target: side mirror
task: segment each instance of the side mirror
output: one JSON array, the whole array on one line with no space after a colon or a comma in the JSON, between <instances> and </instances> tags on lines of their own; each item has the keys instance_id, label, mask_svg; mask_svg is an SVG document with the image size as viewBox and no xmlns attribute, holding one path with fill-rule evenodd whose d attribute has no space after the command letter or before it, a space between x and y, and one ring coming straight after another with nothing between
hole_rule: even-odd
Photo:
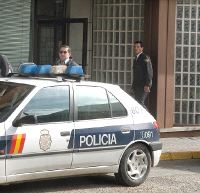
<instances>
[{"instance_id":1,"label":"side mirror","mask_svg":"<svg viewBox=\"0 0 200 193\"><path fill-rule=\"evenodd\" d=\"M26 116L18 118L15 119L12 124L14 127L19 127L25 124L36 124L37 122L36 117L32 115L26 115Z\"/></svg>"}]
</instances>

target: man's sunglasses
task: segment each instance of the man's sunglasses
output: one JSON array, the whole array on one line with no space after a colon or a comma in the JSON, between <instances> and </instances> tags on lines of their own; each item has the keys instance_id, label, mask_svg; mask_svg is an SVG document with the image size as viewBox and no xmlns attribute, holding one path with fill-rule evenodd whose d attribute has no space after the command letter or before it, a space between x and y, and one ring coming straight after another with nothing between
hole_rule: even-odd
<instances>
[{"instance_id":1,"label":"man's sunglasses","mask_svg":"<svg viewBox=\"0 0 200 193\"><path fill-rule=\"evenodd\" d=\"M69 52L67 51L62 51L58 52L61 54L64 53L65 54Z\"/></svg>"}]
</instances>

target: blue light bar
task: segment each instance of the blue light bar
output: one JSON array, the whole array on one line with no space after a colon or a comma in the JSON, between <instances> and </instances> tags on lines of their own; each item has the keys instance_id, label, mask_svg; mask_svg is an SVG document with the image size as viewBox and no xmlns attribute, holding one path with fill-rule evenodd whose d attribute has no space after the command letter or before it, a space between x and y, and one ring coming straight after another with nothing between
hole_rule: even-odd
<instances>
[{"instance_id":1,"label":"blue light bar","mask_svg":"<svg viewBox=\"0 0 200 193\"><path fill-rule=\"evenodd\" d=\"M83 76L83 71L82 66L75 66L71 65L67 67L66 72L67 75L73 77L79 77Z\"/></svg>"},{"instance_id":2,"label":"blue light bar","mask_svg":"<svg viewBox=\"0 0 200 193\"><path fill-rule=\"evenodd\" d=\"M61 66L52 66L49 64L37 65L33 63L24 63L20 65L19 70L18 70L20 75L25 76L42 76L40 75L49 76L64 76L74 78L79 78L83 76L83 70L82 66L76 65L71 65L64 68L67 70L61 71L59 70ZM55 73L52 73L53 72Z\"/></svg>"},{"instance_id":3,"label":"blue light bar","mask_svg":"<svg viewBox=\"0 0 200 193\"><path fill-rule=\"evenodd\" d=\"M36 64L32 63L24 63L20 65L19 70L18 70L20 75L27 75L25 76L30 75L35 75L37 73L38 69Z\"/></svg>"},{"instance_id":4,"label":"blue light bar","mask_svg":"<svg viewBox=\"0 0 200 193\"><path fill-rule=\"evenodd\" d=\"M37 65L38 70L37 73L37 74L42 75L48 75L49 74L51 69L51 65L50 64L46 64L44 65Z\"/></svg>"}]
</instances>

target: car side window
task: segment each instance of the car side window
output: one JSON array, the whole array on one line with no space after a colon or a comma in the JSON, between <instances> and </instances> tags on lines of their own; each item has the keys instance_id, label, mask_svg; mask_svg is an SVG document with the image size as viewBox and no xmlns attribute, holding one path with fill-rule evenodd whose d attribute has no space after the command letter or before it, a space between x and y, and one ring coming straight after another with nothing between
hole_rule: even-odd
<instances>
[{"instance_id":1,"label":"car side window","mask_svg":"<svg viewBox=\"0 0 200 193\"><path fill-rule=\"evenodd\" d=\"M54 86L52 87L47 87L40 90L31 100L27 105L23 111L23 116L33 116L36 118L36 122L39 123L55 122L68 121L69 119L69 86Z\"/></svg>"},{"instance_id":2,"label":"car side window","mask_svg":"<svg viewBox=\"0 0 200 193\"><path fill-rule=\"evenodd\" d=\"M127 110L125 108L114 95L109 92L108 91L109 100L111 107L112 117L116 117L127 116Z\"/></svg>"},{"instance_id":3,"label":"car side window","mask_svg":"<svg viewBox=\"0 0 200 193\"><path fill-rule=\"evenodd\" d=\"M76 89L76 96L77 108L78 120L88 120L92 119L109 118L111 117L111 113L109 104L107 94L105 89L100 87L84 86L77 86Z\"/></svg>"}]
</instances>

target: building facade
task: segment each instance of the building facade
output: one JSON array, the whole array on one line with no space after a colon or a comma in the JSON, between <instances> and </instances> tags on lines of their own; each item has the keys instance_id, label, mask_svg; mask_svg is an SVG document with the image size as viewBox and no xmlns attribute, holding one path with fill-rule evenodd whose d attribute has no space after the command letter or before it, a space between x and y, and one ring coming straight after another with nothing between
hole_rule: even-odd
<instances>
[{"instance_id":1,"label":"building facade","mask_svg":"<svg viewBox=\"0 0 200 193\"><path fill-rule=\"evenodd\" d=\"M60 45L65 43L71 46L74 59L83 66L86 73L91 74L92 80L111 83L120 85L120 87L128 92L130 89L133 78L132 67L134 54L132 47L132 43L137 40L144 40L145 51L151 58L153 63L154 75L152 91L148 100L148 106L151 112L159 122L160 127L170 128L188 126L186 127L197 126L200 122L200 8L200 0L8 0L0 2L0 22L1 26L0 37L0 53L6 55L16 71L20 63L27 62L34 62L38 64L53 64L58 56L58 49Z\"/></svg>"}]
</instances>

